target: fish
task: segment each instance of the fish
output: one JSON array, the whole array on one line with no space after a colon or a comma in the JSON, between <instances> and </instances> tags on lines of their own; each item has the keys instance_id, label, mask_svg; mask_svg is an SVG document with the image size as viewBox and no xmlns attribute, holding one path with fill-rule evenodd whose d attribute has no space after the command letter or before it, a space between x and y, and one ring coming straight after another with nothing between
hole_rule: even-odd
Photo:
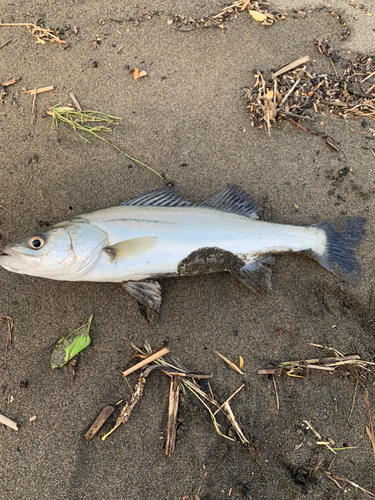
<instances>
[{"instance_id":1,"label":"fish","mask_svg":"<svg viewBox=\"0 0 375 500\"><path fill-rule=\"evenodd\" d=\"M57 280L72 281L119 282L142 306L159 313L161 305L161 288L158 280L167 277L190 276L220 272L228 272L248 289L256 292L271 289L271 267L277 254L288 252L304 252L333 274L354 283L360 279L361 268L355 254L355 249L365 235L366 218L340 221L336 223L323 222L307 226L288 225L259 220L258 215L259 207L238 186L229 185L204 202L199 204L188 201L171 188L166 188L130 199L120 205L74 216L62 222L42 228L31 235L5 247L0 259L0 266L12 272Z\"/></svg>"}]
</instances>

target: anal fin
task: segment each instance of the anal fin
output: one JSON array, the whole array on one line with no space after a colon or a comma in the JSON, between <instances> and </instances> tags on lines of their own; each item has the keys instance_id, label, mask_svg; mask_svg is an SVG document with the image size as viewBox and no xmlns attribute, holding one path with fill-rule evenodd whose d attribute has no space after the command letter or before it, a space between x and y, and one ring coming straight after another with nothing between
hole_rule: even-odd
<instances>
[{"instance_id":1,"label":"anal fin","mask_svg":"<svg viewBox=\"0 0 375 500\"><path fill-rule=\"evenodd\" d=\"M270 255L267 255L249 263L245 266L238 270L233 270L232 273L236 279L237 279L245 286L252 291L257 292L263 292L272 290L271 279L272 270L263 264L274 264L275 260L274 256Z\"/></svg>"}]
</instances>

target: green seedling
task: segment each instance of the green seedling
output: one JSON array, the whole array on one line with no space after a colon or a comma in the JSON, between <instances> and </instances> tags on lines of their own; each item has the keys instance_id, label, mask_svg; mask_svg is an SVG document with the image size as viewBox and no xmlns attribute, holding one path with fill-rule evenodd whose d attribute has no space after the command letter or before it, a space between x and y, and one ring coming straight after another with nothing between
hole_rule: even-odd
<instances>
[{"instance_id":1,"label":"green seedling","mask_svg":"<svg viewBox=\"0 0 375 500\"><path fill-rule=\"evenodd\" d=\"M47 110L47 114L52 117L53 122L52 126L59 128L59 122L64 123L72 127L73 129L85 142L90 143L88 139L81 134L83 133L90 134L95 137L110 145L120 153L130 160L144 167L153 173L162 180L165 180L162 174L161 174L154 169L143 162L131 156L109 141L100 134L113 132L109 125L119 125L120 118L102 112L91 110L79 110L69 106L64 106L62 102Z\"/></svg>"}]
</instances>

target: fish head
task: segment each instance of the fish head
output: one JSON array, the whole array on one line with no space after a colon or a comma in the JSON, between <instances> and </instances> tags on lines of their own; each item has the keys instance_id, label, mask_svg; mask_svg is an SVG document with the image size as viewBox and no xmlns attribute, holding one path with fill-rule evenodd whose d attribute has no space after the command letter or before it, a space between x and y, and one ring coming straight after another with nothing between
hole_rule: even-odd
<instances>
[{"instance_id":1,"label":"fish head","mask_svg":"<svg viewBox=\"0 0 375 500\"><path fill-rule=\"evenodd\" d=\"M4 255L0 255L0 265L9 271L36 276L61 280L79 280L81 276L91 269L99 257L101 251L107 244L107 234L96 226L83 219L74 219L45 228L26 238L21 239L7 246L4 250Z\"/></svg>"}]
</instances>

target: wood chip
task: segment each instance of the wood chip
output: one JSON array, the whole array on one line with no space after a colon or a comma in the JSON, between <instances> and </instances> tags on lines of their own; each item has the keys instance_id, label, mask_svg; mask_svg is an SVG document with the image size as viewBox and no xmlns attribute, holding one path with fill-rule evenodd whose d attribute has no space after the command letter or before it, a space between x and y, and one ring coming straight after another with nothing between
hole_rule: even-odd
<instances>
[{"instance_id":1,"label":"wood chip","mask_svg":"<svg viewBox=\"0 0 375 500\"><path fill-rule=\"evenodd\" d=\"M35 415L29 418L29 422L34 422L37 418L37 416Z\"/></svg>"},{"instance_id":2,"label":"wood chip","mask_svg":"<svg viewBox=\"0 0 375 500\"><path fill-rule=\"evenodd\" d=\"M18 432L18 428L17 423L5 416L1 414L0 415L0 424L1 424L5 425Z\"/></svg>"},{"instance_id":3,"label":"wood chip","mask_svg":"<svg viewBox=\"0 0 375 500\"><path fill-rule=\"evenodd\" d=\"M0 84L3 87L7 87L14 84L19 82L21 79L21 77L16 76L18 77L13 77L4 82Z\"/></svg>"},{"instance_id":4,"label":"wood chip","mask_svg":"<svg viewBox=\"0 0 375 500\"><path fill-rule=\"evenodd\" d=\"M104 407L95 421L88 430L84 436L87 441L91 440L99 431L104 424L108 418L113 412L115 408L111 406L108 405Z\"/></svg>"}]
</instances>

